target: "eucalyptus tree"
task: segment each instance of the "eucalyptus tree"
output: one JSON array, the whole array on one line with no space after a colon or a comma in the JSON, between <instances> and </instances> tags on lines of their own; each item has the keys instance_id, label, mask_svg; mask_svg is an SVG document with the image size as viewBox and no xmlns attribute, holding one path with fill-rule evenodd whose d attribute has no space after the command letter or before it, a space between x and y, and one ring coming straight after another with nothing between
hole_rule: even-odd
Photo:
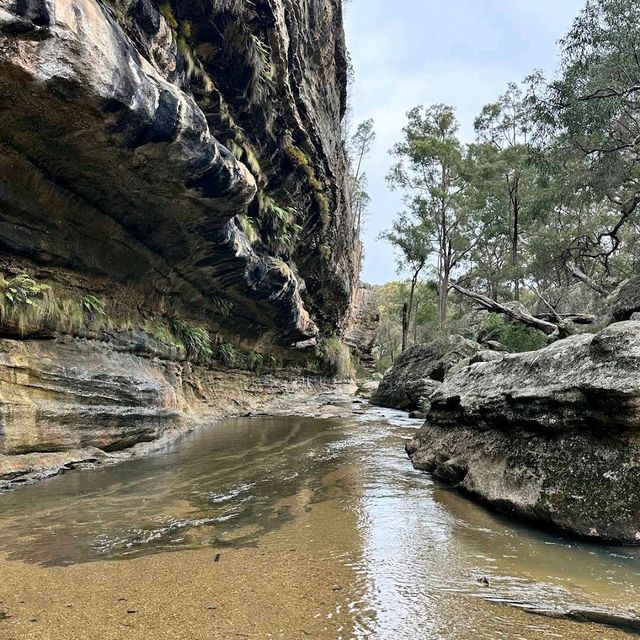
<instances>
[{"instance_id":1,"label":"eucalyptus tree","mask_svg":"<svg viewBox=\"0 0 640 640\"><path fill-rule=\"evenodd\" d=\"M482 170L474 172L482 181L476 190L484 197L491 214L498 217L492 220L493 230L506 232L510 246L510 278L513 284L513 296L516 301L520 299L520 284L525 274L521 260L521 237L531 225L535 199L536 181L536 151L532 143L536 126L533 104L517 84L511 83L504 94L495 102L485 105L474 123L477 136L475 154L478 162L482 163ZM492 237L492 250L498 262L502 262L500 235Z\"/></svg>"},{"instance_id":2,"label":"eucalyptus tree","mask_svg":"<svg viewBox=\"0 0 640 640\"><path fill-rule=\"evenodd\" d=\"M558 131L558 144L582 157L580 168L581 194L592 202L600 221L599 231L593 236L584 239L580 248L583 255L599 262L608 274L625 238L625 230L632 224L640 202L640 13L636 3L625 0L589 0L562 43L562 63L560 76L551 86L546 112L548 120Z\"/></svg>"},{"instance_id":3,"label":"eucalyptus tree","mask_svg":"<svg viewBox=\"0 0 640 640\"><path fill-rule=\"evenodd\" d=\"M441 330L446 325L448 298L453 273L467 258L479 239L475 223L464 204L466 181L464 176L465 150L458 137L458 126L453 109L447 105L437 104L429 107L418 106L407 114L408 121L403 130L403 140L394 146L392 153L397 159L387 178L392 189L400 190L404 195L407 212L395 228L401 234L405 228L419 229L425 235L425 245L430 244L434 247L439 305L439 323ZM415 221L409 226L409 220Z\"/></svg>"},{"instance_id":4,"label":"eucalyptus tree","mask_svg":"<svg viewBox=\"0 0 640 640\"><path fill-rule=\"evenodd\" d=\"M368 185L368 179L364 167L364 162L371 152L376 136L373 119L368 119L358 125L353 135L349 137L347 147L350 165L349 183L352 209L355 215L356 235L359 237L364 217L370 202L370 197L367 191Z\"/></svg>"},{"instance_id":5,"label":"eucalyptus tree","mask_svg":"<svg viewBox=\"0 0 640 640\"><path fill-rule=\"evenodd\" d=\"M398 260L398 272L409 272L411 279L408 300L405 313L402 319L402 350L408 346L408 337L411 319L414 314L414 297L420 276L424 270L433 251L432 237L433 233L433 228L429 220L420 217L406 212L398 215L391 228L382 234L381 238L386 240L399 251ZM417 314L414 320L414 336L416 332Z\"/></svg>"}]
</instances>

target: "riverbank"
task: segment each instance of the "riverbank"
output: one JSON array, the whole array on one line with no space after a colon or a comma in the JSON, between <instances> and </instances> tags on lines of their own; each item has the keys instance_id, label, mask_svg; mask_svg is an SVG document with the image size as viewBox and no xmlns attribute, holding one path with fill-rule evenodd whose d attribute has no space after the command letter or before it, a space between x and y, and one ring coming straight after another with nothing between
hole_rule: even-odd
<instances>
[{"instance_id":1,"label":"riverbank","mask_svg":"<svg viewBox=\"0 0 640 640\"><path fill-rule=\"evenodd\" d=\"M164 358L144 333L134 337L117 333L108 341L75 339L65 336L55 340L0 340L0 412L3 418L0 433L0 491L14 488L75 469L117 463L162 449L179 437L222 419L260 413L306 415L321 404L315 398L320 394L342 388L354 391L355 385L344 385L304 368L286 367L250 371L222 365L201 366L195 363Z\"/></svg>"},{"instance_id":2,"label":"riverbank","mask_svg":"<svg viewBox=\"0 0 640 640\"><path fill-rule=\"evenodd\" d=\"M337 559L326 558L304 544L309 533L328 539L338 552L345 543L344 533L348 529L355 535L354 523L346 521L339 529L324 530L316 527L323 521L318 513L311 514L300 509L297 523L251 549L213 548L196 551L166 553L128 560L79 564L67 567L43 567L1 558L0 613L10 617L0 621L0 638L27 640L108 640L161 638L165 640L188 640L244 638L350 638L354 572Z\"/></svg>"}]
</instances>

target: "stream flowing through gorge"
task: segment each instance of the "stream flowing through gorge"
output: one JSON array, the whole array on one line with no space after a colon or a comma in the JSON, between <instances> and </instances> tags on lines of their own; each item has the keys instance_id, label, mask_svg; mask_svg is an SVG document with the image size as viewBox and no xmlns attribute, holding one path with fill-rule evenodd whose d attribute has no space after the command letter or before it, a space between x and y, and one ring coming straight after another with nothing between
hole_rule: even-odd
<instances>
[{"instance_id":1,"label":"stream flowing through gorge","mask_svg":"<svg viewBox=\"0 0 640 640\"><path fill-rule=\"evenodd\" d=\"M497 516L411 468L403 447L419 423L399 412L375 408L351 397L325 396L334 417L255 417L224 421L182 439L156 455L94 470L79 470L0 496L0 639L85 637L74 626L100 606L113 614L104 624L114 625L118 632L92 637L145 637L162 620L164 632L156 637L238 637L428 639L632 638L636 605L640 600L640 549L592 546L536 531ZM590 612L589 619L622 621L624 628L554 617L572 611ZM192 632L170 630L183 616L198 627ZM154 592L175 591L154 614ZM94 603L81 584L95 584ZM173 618L162 618L177 601L181 603ZM133 583L150 580L147 592ZM233 617L247 603L240 622Z\"/></svg>"}]
</instances>

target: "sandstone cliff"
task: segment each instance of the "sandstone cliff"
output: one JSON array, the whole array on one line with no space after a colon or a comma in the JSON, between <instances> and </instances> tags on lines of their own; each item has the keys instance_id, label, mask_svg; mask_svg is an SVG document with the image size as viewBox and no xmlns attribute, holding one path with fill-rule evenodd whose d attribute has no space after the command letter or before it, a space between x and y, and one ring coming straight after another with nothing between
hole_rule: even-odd
<instances>
[{"instance_id":1,"label":"sandstone cliff","mask_svg":"<svg viewBox=\"0 0 640 640\"><path fill-rule=\"evenodd\" d=\"M356 279L354 226L346 197L346 168L339 127L345 107L346 64L340 0L282 0L155 3L149 0L34 0L0 2L0 247L47 269L47 278L68 278L68 272L98 276L184 303L187 309L234 333L289 344L340 330Z\"/></svg>"},{"instance_id":2,"label":"sandstone cliff","mask_svg":"<svg viewBox=\"0 0 640 640\"><path fill-rule=\"evenodd\" d=\"M0 477L9 480L93 458L187 429L208 415L242 412L290 389L309 389L308 375L320 382L326 371L310 348L325 336L343 336L357 292L359 256L347 191L347 170L341 130L346 101L347 65L340 0L185 0L0 0Z\"/></svg>"}]
</instances>

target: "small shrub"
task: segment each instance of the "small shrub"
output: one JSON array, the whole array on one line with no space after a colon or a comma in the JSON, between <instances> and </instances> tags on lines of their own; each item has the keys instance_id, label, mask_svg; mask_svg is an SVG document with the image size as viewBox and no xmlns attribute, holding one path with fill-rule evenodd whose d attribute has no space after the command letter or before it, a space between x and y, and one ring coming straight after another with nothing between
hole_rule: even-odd
<instances>
[{"instance_id":1,"label":"small shrub","mask_svg":"<svg viewBox=\"0 0 640 640\"><path fill-rule=\"evenodd\" d=\"M492 313L488 315L483 323L483 327L487 336L501 343L510 352L514 353L519 352L534 351L543 348L547 343L547 337L541 332L518 323L507 322L501 315Z\"/></svg>"},{"instance_id":2,"label":"small shrub","mask_svg":"<svg viewBox=\"0 0 640 640\"><path fill-rule=\"evenodd\" d=\"M176 337L170 327L164 322L160 320L146 321L142 326L142 329L155 338L166 345L175 348L182 353L186 355L186 348L179 338Z\"/></svg>"},{"instance_id":3,"label":"small shrub","mask_svg":"<svg viewBox=\"0 0 640 640\"><path fill-rule=\"evenodd\" d=\"M171 322L171 328L174 335L183 345L188 356L197 360L209 359L213 357L212 341L209 332L205 329L178 319L173 319Z\"/></svg>"},{"instance_id":4,"label":"small shrub","mask_svg":"<svg viewBox=\"0 0 640 640\"><path fill-rule=\"evenodd\" d=\"M220 361L227 366L233 367L238 365L241 359L241 353L235 346L229 343L223 343L217 347L217 356Z\"/></svg>"},{"instance_id":5,"label":"small shrub","mask_svg":"<svg viewBox=\"0 0 640 640\"><path fill-rule=\"evenodd\" d=\"M246 353L245 360L246 366L249 370L254 371L259 371L263 368L264 362L264 357L259 353L253 351Z\"/></svg>"},{"instance_id":6,"label":"small shrub","mask_svg":"<svg viewBox=\"0 0 640 640\"><path fill-rule=\"evenodd\" d=\"M43 299L45 292L50 292L51 288L48 284L39 283L26 274L20 274L9 280L2 280L0 287L2 295L13 307L28 306L37 306L38 302Z\"/></svg>"},{"instance_id":7,"label":"small shrub","mask_svg":"<svg viewBox=\"0 0 640 640\"><path fill-rule=\"evenodd\" d=\"M302 229L296 222L296 212L291 208L280 205L272 196L264 192L259 192L258 197L259 214L265 225L267 235L271 243L275 245L276 250L284 248L291 248L295 242L299 233Z\"/></svg>"},{"instance_id":8,"label":"small shrub","mask_svg":"<svg viewBox=\"0 0 640 640\"><path fill-rule=\"evenodd\" d=\"M3 326L17 330L23 335L28 331L42 328L52 306L51 286L39 283L28 275L23 273L8 280L0 277L0 321Z\"/></svg>"},{"instance_id":9,"label":"small shrub","mask_svg":"<svg viewBox=\"0 0 640 640\"><path fill-rule=\"evenodd\" d=\"M91 316L106 316L105 303L101 300L95 296L91 295L87 295L82 298L81 303L83 310L87 312Z\"/></svg>"}]
</instances>

